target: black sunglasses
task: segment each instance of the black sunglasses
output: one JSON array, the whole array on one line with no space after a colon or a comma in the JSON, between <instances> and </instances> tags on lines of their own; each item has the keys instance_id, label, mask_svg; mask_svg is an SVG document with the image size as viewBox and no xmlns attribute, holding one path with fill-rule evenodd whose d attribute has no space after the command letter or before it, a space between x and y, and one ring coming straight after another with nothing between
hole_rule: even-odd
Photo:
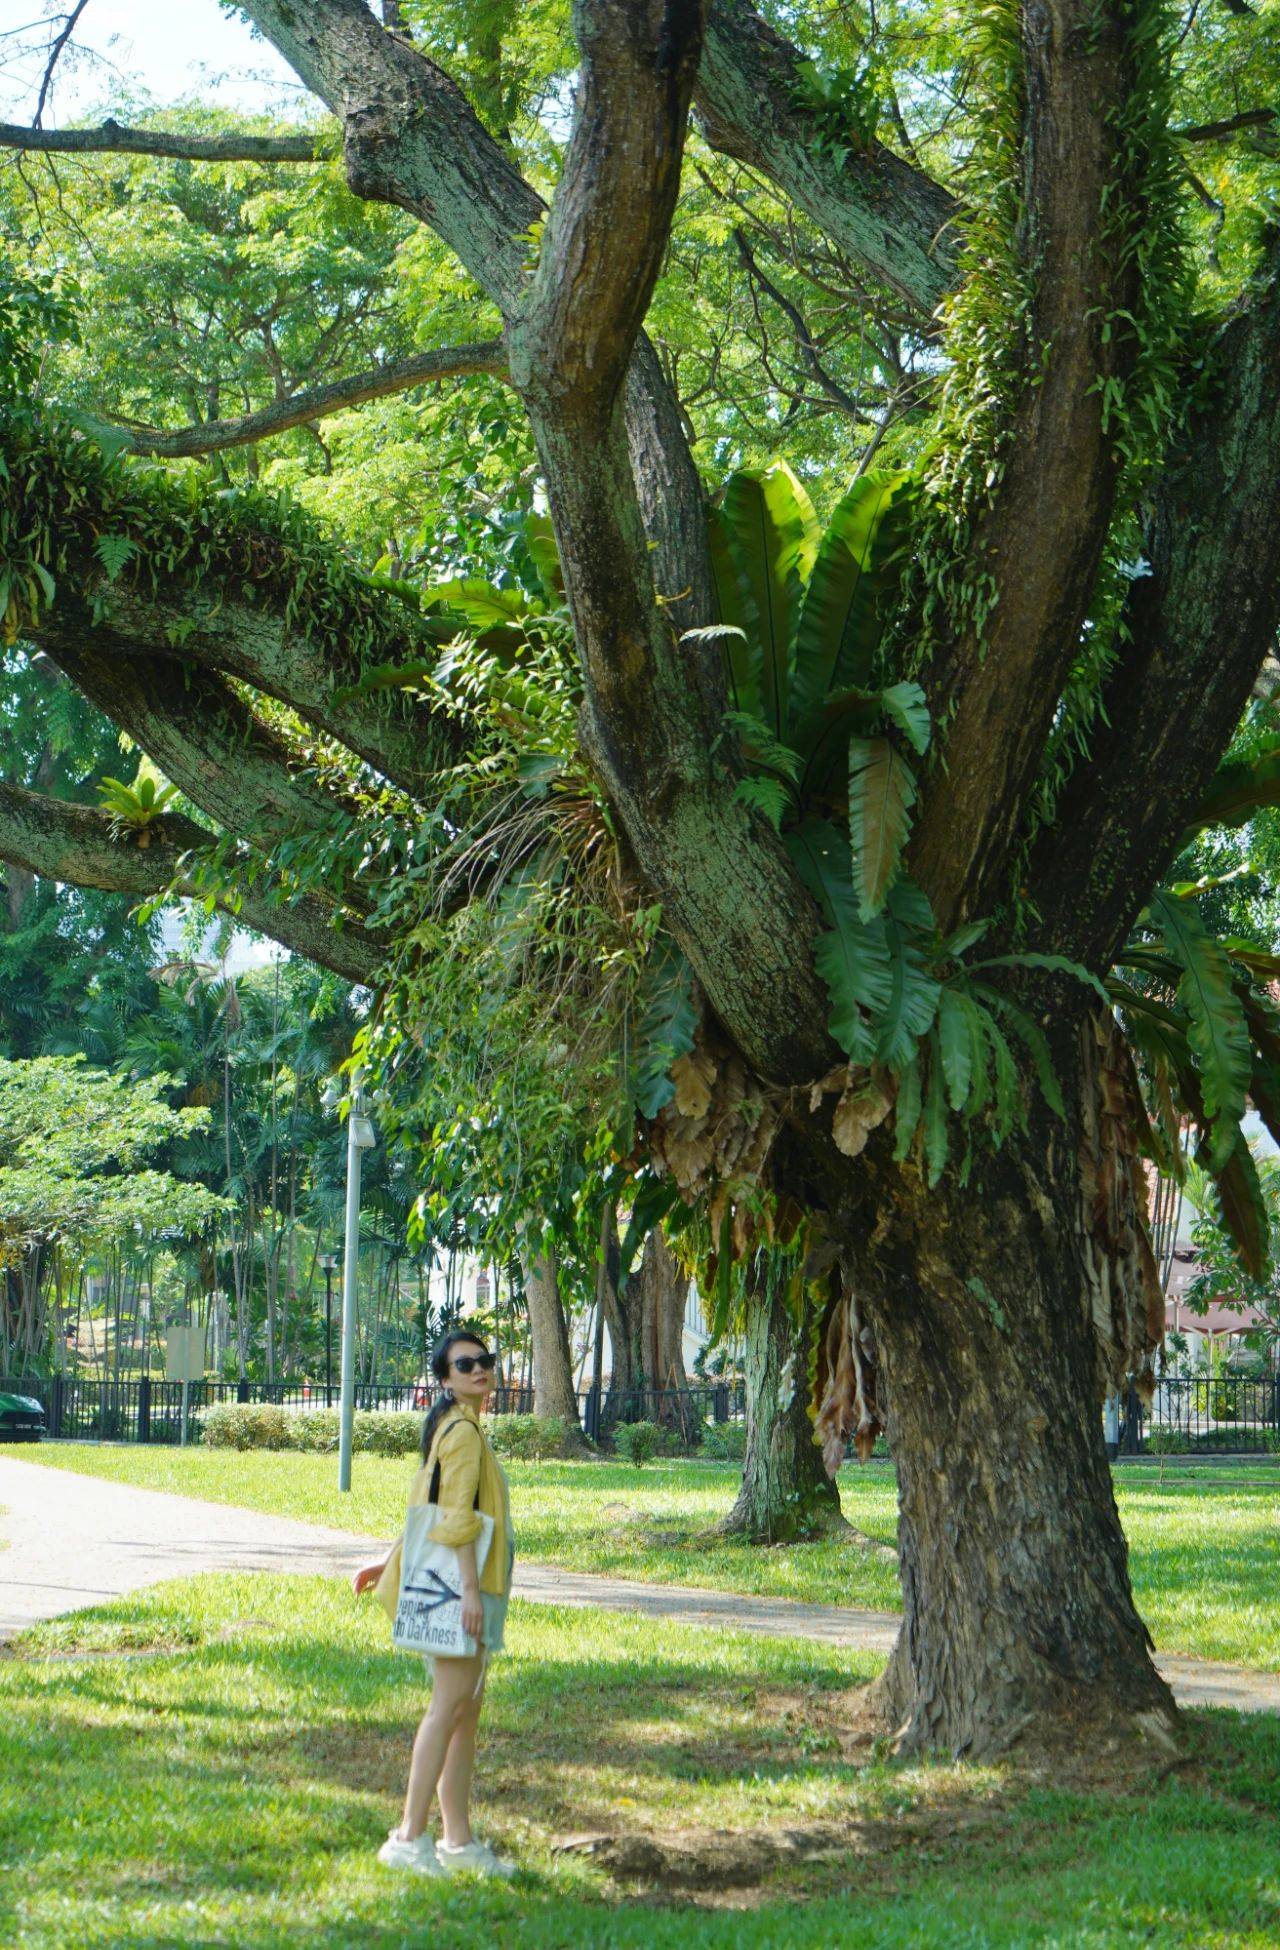
<instances>
[{"instance_id":1,"label":"black sunglasses","mask_svg":"<svg viewBox=\"0 0 1280 1950\"><path fill-rule=\"evenodd\" d=\"M495 1357L491 1352L475 1356L453 1357L452 1365L460 1375L469 1375L477 1369L484 1372L491 1372L495 1366Z\"/></svg>"}]
</instances>

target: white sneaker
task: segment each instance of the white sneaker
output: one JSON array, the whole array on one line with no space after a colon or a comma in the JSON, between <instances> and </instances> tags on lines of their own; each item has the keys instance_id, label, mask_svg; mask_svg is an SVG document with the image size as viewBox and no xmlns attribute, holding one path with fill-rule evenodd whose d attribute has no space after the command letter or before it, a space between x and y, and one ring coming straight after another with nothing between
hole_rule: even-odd
<instances>
[{"instance_id":1,"label":"white sneaker","mask_svg":"<svg viewBox=\"0 0 1280 1950\"><path fill-rule=\"evenodd\" d=\"M424 1833L411 1842L401 1839L397 1829L392 1829L378 1852L378 1860L385 1865L431 1876L438 1876L444 1873L432 1836Z\"/></svg>"},{"instance_id":2,"label":"white sneaker","mask_svg":"<svg viewBox=\"0 0 1280 1950\"><path fill-rule=\"evenodd\" d=\"M474 1839L467 1844L452 1847L442 1842L437 1847L438 1868L446 1874L468 1873L509 1880L516 1872L516 1864L498 1857L487 1843Z\"/></svg>"}]
</instances>

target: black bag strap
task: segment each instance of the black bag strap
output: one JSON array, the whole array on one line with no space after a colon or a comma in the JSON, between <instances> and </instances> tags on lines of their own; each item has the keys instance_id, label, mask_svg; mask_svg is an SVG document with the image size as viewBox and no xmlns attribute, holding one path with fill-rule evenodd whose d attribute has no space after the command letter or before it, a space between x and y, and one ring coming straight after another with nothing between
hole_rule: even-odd
<instances>
[{"instance_id":1,"label":"black bag strap","mask_svg":"<svg viewBox=\"0 0 1280 1950\"><path fill-rule=\"evenodd\" d=\"M441 1467L438 1458L434 1467L429 1489L428 1504L437 1504L440 1481ZM435 1444L437 1448L446 1428L453 1425L453 1420L442 1423L435 1439ZM479 1483L473 1500L473 1509L479 1511Z\"/></svg>"}]
</instances>

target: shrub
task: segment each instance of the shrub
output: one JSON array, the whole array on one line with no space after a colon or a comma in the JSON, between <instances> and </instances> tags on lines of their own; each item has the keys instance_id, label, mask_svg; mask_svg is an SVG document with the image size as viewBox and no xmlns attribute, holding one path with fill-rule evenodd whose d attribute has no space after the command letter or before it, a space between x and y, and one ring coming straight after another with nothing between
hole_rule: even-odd
<instances>
[{"instance_id":1,"label":"shrub","mask_svg":"<svg viewBox=\"0 0 1280 1950\"><path fill-rule=\"evenodd\" d=\"M419 1450L424 1416L412 1411L361 1411L354 1416L353 1447L364 1452L385 1456L406 1456Z\"/></svg>"},{"instance_id":2,"label":"shrub","mask_svg":"<svg viewBox=\"0 0 1280 1950\"><path fill-rule=\"evenodd\" d=\"M291 1412L277 1405L229 1403L209 1407L198 1416L204 1442L210 1446L239 1449L294 1450L315 1453L334 1453L339 1447L340 1416L338 1410L322 1408ZM356 1411L353 1420L353 1450L385 1456L402 1456L414 1453L419 1446L423 1418L414 1412Z\"/></svg>"},{"instance_id":3,"label":"shrub","mask_svg":"<svg viewBox=\"0 0 1280 1950\"><path fill-rule=\"evenodd\" d=\"M616 1452L635 1467L642 1467L656 1456L670 1452L672 1445L671 1433L647 1419L634 1422L618 1424L613 1433Z\"/></svg>"},{"instance_id":4,"label":"shrub","mask_svg":"<svg viewBox=\"0 0 1280 1950\"><path fill-rule=\"evenodd\" d=\"M340 1415L336 1409L318 1408L303 1411L288 1417L287 1447L314 1453L335 1453L339 1447L340 1429Z\"/></svg>"},{"instance_id":5,"label":"shrub","mask_svg":"<svg viewBox=\"0 0 1280 1950\"><path fill-rule=\"evenodd\" d=\"M199 1420L204 1442L209 1446L234 1448L238 1450L261 1449L278 1449L287 1446L286 1429L288 1418L282 1407L268 1404L228 1403L215 1405L202 1411Z\"/></svg>"},{"instance_id":6,"label":"shrub","mask_svg":"<svg viewBox=\"0 0 1280 1950\"><path fill-rule=\"evenodd\" d=\"M1147 1436L1145 1446L1148 1453L1158 1455L1189 1454L1192 1447L1190 1436L1184 1431L1176 1429L1155 1429Z\"/></svg>"},{"instance_id":7,"label":"shrub","mask_svg":"<svg viewBox=\"0 0 1280 1950\"><path fill-rule=\"evenodd\" d=\"M701 1448L702 1455L708 1459L741 1465L745 1462L747 1437L746 1422L712 1423L705 1431Z\"/></svg>"},{"instance_id":8,"label":"shrub","mask_svg":"<svg viewBox=\"0 0 1280 1950\"><path fill-rule=\"evenodd\" d=\"M548 1457L562 1457L567 1453L568 1427L564 1417L529 1414L505 1414L490 1417L486 1425L491 1443L496 1453L509 1459L539 1461Z\"/></svg>"}]
</instances>

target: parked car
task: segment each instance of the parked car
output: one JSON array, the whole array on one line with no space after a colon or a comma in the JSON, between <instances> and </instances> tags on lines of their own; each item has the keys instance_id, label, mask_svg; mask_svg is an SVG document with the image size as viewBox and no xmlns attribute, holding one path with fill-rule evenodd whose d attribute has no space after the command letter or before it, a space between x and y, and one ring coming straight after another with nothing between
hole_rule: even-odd
<instances>
[{"instance_id":1,"label":"parked car","mask_svg":"<svg viewBox=\"0 0 1280 1950\"><path fill-rule=\"evenodd\" d=\"M7 1392L0 1392L0 1441L40 1440L46 1433L46 1415L42 1405L36 1398Z\"/></svg>"}]
</instances>

